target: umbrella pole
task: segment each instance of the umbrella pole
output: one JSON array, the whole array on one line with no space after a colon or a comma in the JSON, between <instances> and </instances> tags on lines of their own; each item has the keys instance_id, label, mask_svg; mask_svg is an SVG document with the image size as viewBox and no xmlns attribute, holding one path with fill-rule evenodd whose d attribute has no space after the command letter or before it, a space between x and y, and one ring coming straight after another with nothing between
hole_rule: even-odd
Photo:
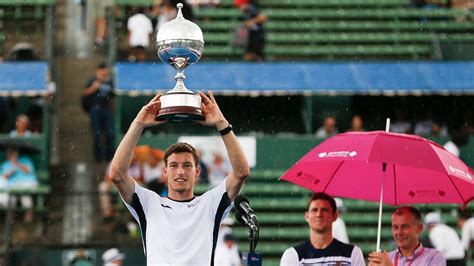
<instances>
[{"instance_id":1,"label":"umbrella pole","mask_svg":"<svg viewBox=\"0 0 474 266\"><path fill-rule=\"evenodd\" d=\"M382 168L383 172L381 189L379 207L378 221L377 236L376 251L379 252L381 251L380 247L381 229L382 215L383 203L384 183L386 171L386 163L382 163ZM386 118L386 127L385 131L389 133L390 127L390 118Z\"/></svg>"},{"instance_id":2,"label":"umbrella pole","mask_svg":"<svg viewBox=\"0 0 474 266\"><path fill-rule=\"evenodd\" d=\"M382 214L383 204L384 184L385 177L386 171L386 163L382 163L383 169L382 168L383 172L382 180L380 197L379 208L378 220L377 237L376 251L379 252L381 251L380 246L381 230Z\"/></svg>"}]
</instances>

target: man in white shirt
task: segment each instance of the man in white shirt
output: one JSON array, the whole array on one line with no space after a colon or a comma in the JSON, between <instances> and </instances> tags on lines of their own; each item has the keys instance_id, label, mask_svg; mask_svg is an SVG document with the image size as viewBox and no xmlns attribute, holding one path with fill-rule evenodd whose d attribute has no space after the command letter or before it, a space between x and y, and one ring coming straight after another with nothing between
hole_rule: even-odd
<instances>
[{"instance_id":1,"label":"man in white shirt","mask_svg":"<svg viewBox=\"0 0 474 266\"><path fill-rule=\"evenodd\" d=\"M429 237L430 241L434 248L440 251L443 255L446 260L448 266L453 265L466 265L465 258L465 252L460 239L455 230L442 222L440 213L436 212L430 212L424 217L424 222L427 226L429 233Z\"/></svg>"},{"instance_id":2,"label":"man in white shirt","mask_svg":"<svg viewBox=\"0 0 474 266\"><path fill-rule=\"evenodd\" d=\"M472 245L471 245L474 240L474 217L471 217L471 213L470 210L466 210L462 211L459 217L457 222L458 226L462 229L461 236L461 241L463 246L467 253L467 257L470 257L470 250Z\"/></svg>"},{"instance_id":3,"label":"man in white shirt","mask_svg":"<svg viewBox=\"0 0 474 266\"><path fill-rule=\"evenodd\" d=\"M130 61L134 61L137 60L141 62L145 61L145 49L149 46L149 42L150 36L153 32L153 28L151 20L144 14L144 7L139 7L136 14L129 18L127 24L128 33L127 38L128 44L131 50L129 58Z\"/></svg>"},{"instance_id":4,"label":"man in white shirt","mask_svg":"<svg viewBox=\"0 0 474 266\"><path fill-rule=\"evenodd\" d=\"M201 92L202 110L205 120L201 124L215 127L222 137L232 166L232 170L223 182L218 186L200 196L194 196L195 179L199 177L200 172L198 152L188 143L177 143L170 146L165 152L163 174L168 179L168 197L164 198L151 191L140 186L126 173L132 157L132 152L137 143L139 138L145 127L165 123L154 120L161 106L159 94L140 110L118 147L111 165L111 177L128 209L140 225L144 250L147 260L147 265L213 265L220 223L226 217L232 206L231 204L237 196L247 177L250 173L248 162L231 126L220 110L212 93L208 96Z\"/></svg>"},{"instance_id":5,"label":"man in white shirt","mask_svg":"<svg viewBox=\"0 0 474 266\"><path fill-rule=\"evenodd\" d=\"M336 220L333 224L333 237L346 244L349 244L349 238L347 232L346 225L344 221L341 216L342 213L345 212L345 208L343 205L343 200L339 198L335 198L337 208L337 212L338 216Z\"/></svg>"}]
</instances>

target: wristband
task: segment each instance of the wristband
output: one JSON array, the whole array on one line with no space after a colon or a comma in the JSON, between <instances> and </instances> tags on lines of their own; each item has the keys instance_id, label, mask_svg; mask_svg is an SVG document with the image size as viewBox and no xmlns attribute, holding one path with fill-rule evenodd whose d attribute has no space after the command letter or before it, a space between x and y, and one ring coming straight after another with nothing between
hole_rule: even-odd
<instances>
[{"instance_id":1,"label":"wristband","mask_svg":"<svg viewBox=\"0 0 474 266\"><path fill-rule=\"evenodd\" d=\"M224 136L230 132L233 131L233 128L231 124L230 123L227 127L219 131L220 135L223 136Z\"/></svg>"}]
</instances>

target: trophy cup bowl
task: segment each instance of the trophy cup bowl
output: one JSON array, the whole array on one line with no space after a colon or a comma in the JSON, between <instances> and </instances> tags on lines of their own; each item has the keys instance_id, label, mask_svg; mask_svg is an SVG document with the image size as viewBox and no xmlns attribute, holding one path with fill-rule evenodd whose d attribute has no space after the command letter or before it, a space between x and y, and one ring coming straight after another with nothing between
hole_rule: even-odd
<instances>
[{"instance_id":1,"label":"trophy cup bowl","mask_svg":"<svg viewBox=\"0 0 474 266\"><path fill-rule=\"evenodd\" d=\"M172 123L191 123L194 121L205 120L201 108L201 97L186 88L184 84L185 76L183 72L186 67L199 61L202 54L204 44L202 32L198 25L184 18L181 10L183 5L179 2L177 17L161 26L157 34L157 41L158 57L164 62L169 64L176 69L177 73L175 77L176 83L175 87L171 90L166 92L160 99L161 103L161 108L156 117L156 120L161 121L165 120Z\"/></svg>"}]
</instances>

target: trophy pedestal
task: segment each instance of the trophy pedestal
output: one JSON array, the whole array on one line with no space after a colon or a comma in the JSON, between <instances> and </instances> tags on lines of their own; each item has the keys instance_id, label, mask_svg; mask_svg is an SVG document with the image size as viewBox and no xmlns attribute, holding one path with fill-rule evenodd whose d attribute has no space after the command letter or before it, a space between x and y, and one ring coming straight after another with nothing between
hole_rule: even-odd
<instances>
[{"instance_id":1,"label":"trophy pedestal","mask_svg":"<svg viewBox=\"0 0 474 266\"><path fill-rule=\"evenodd\" d=\"M201 121L205 120L201 108L201 97L197 95L190 93L168 93L160 97L161 104L161 108L158 114L155 119L158 121L167 121L171 123L183 124L190 123L197 121Z\"/></svg>"}]
</instances>

